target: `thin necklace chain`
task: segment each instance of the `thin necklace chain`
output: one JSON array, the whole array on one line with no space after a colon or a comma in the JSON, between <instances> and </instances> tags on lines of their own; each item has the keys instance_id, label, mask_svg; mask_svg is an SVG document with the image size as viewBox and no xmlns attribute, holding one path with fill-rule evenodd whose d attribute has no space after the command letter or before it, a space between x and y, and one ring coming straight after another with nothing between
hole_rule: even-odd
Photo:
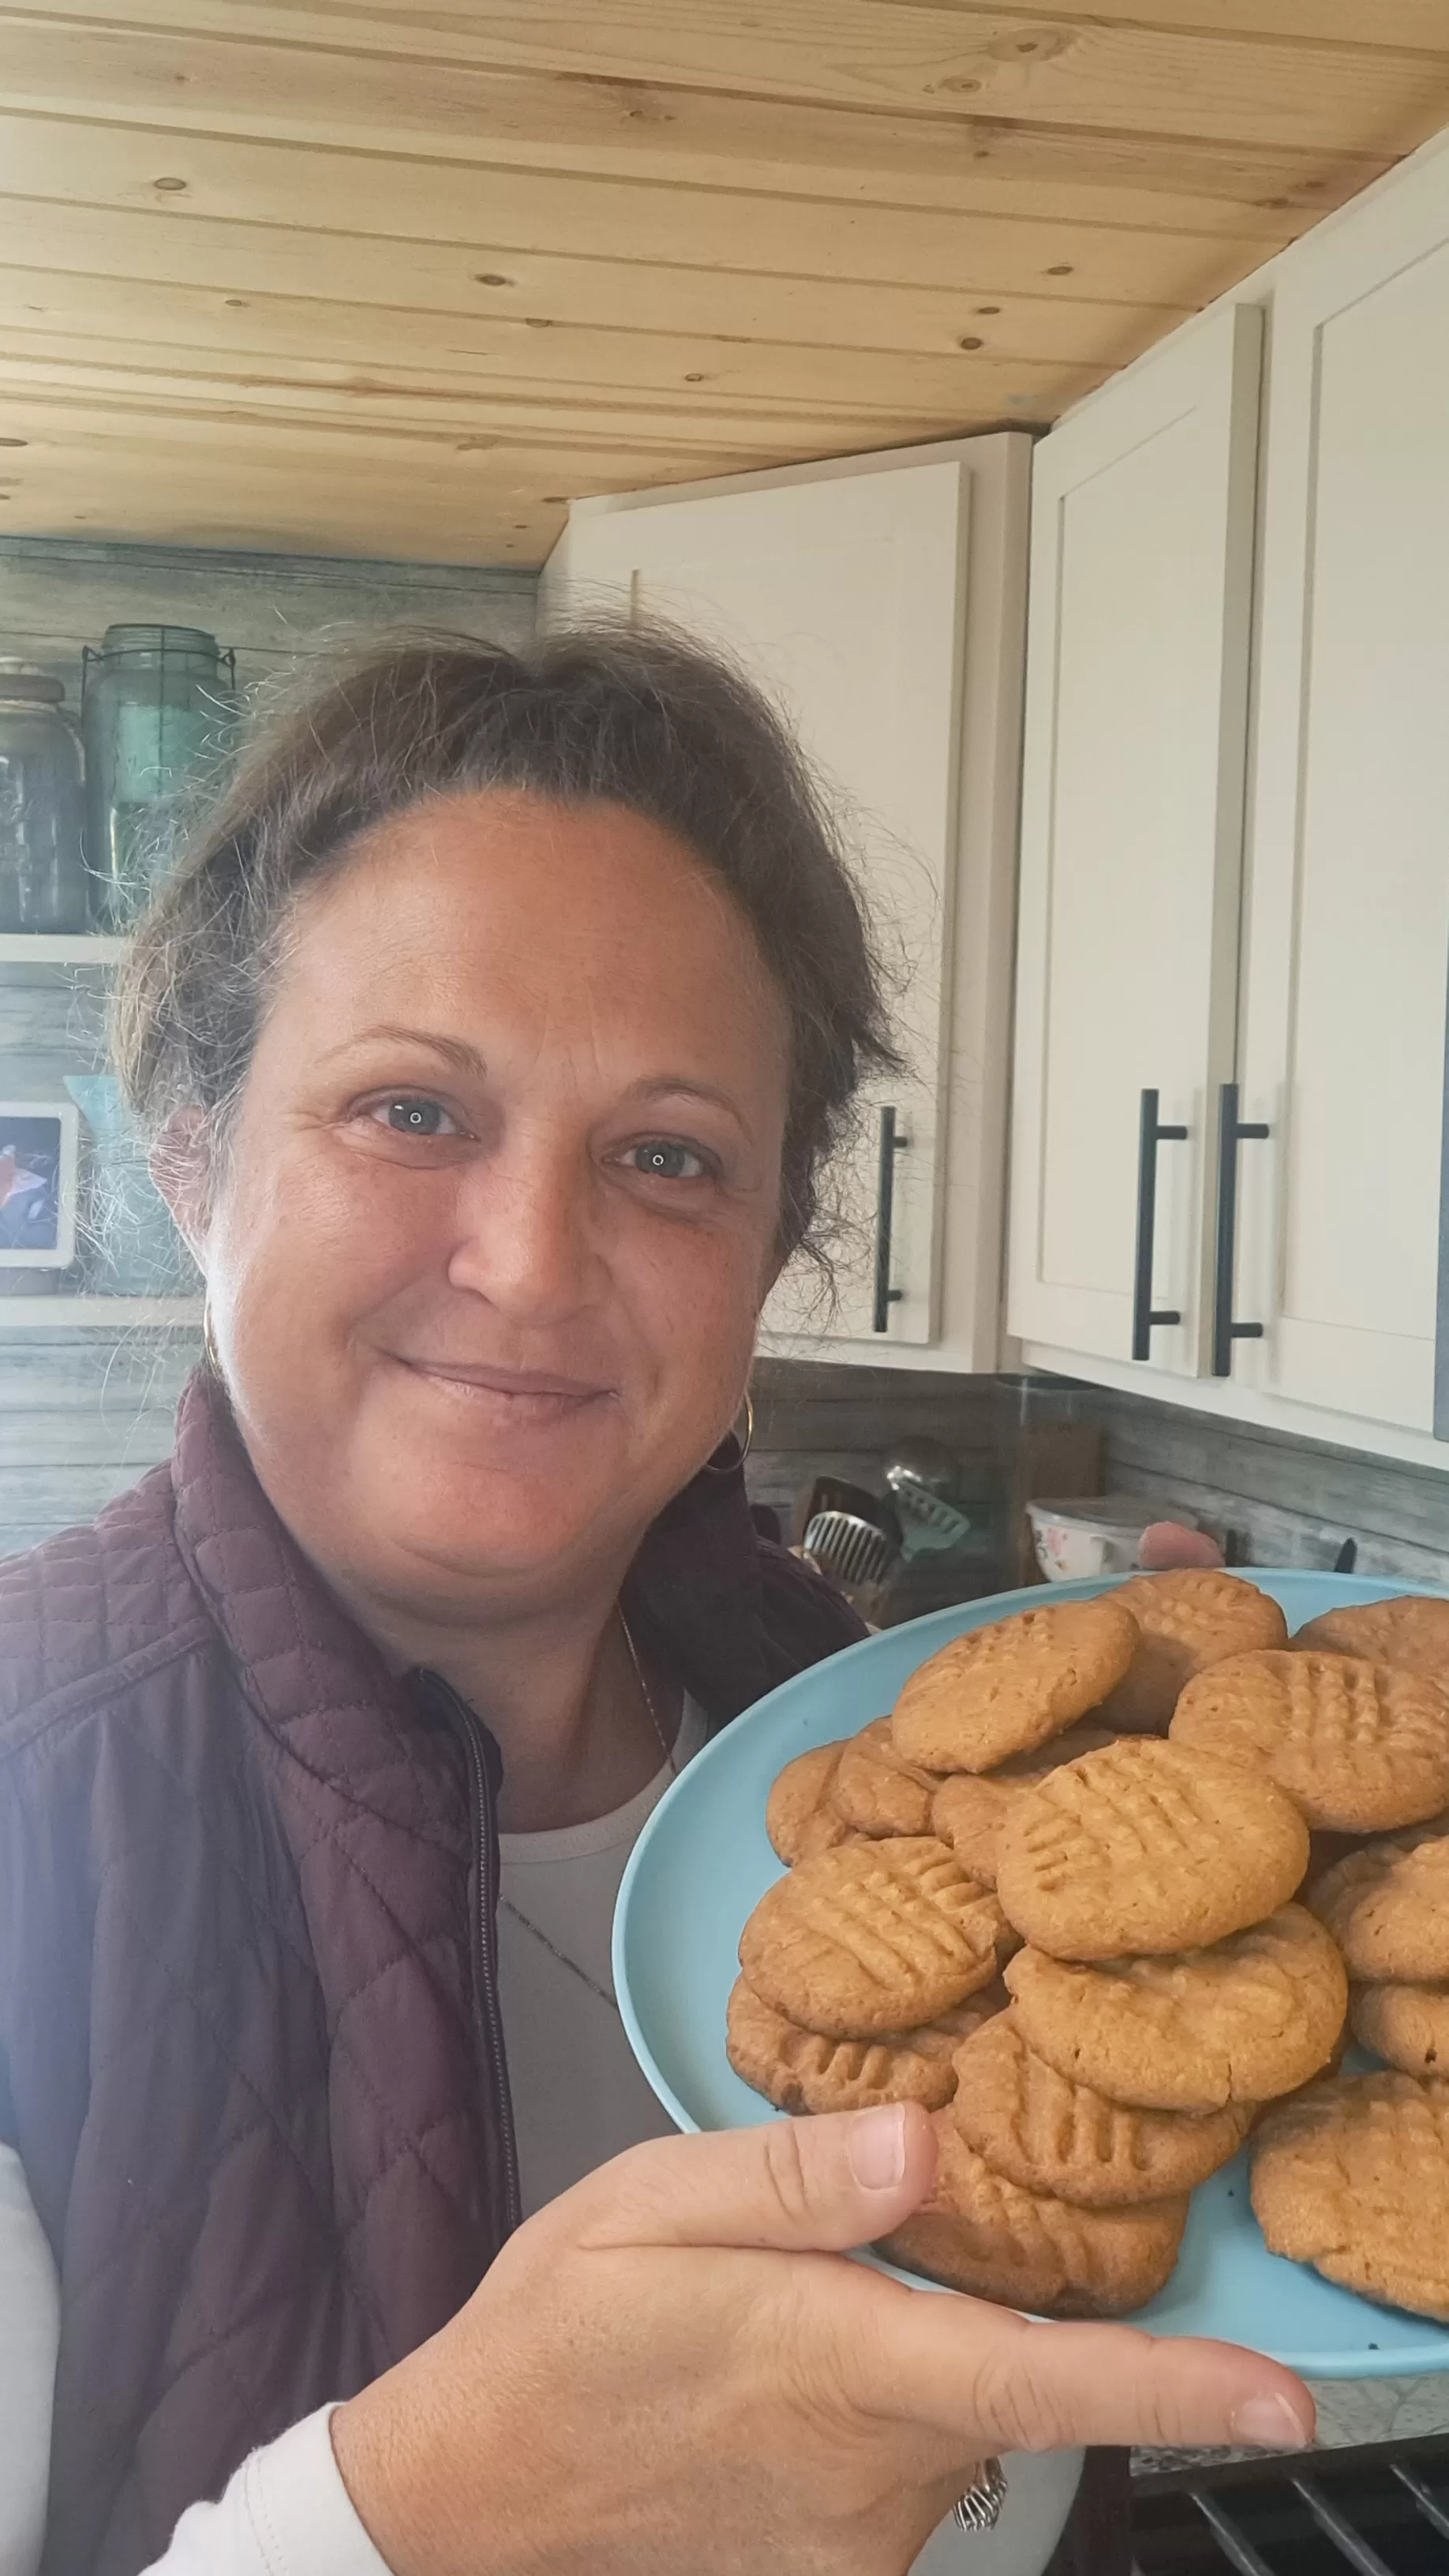
<instances>
[{"instance_id":1,"label":"thin necklace chain","mask_svg":"<svg viewBox=\"0 0 1449 2576\"><path fill-rule=\"evenodd\" d=\"M500 1907L559 1964L583 1984L588 1991L617 2015L618 2005L614 1994L553 1942L551 1938L507 1897L500 1894ZM665 1735L631 1630L620 1605L618 1612L619 1622L639 1692L659 1743L671 1778L678 1776L678 1767L673 1747Z\"/></svg>"}]
</instances>

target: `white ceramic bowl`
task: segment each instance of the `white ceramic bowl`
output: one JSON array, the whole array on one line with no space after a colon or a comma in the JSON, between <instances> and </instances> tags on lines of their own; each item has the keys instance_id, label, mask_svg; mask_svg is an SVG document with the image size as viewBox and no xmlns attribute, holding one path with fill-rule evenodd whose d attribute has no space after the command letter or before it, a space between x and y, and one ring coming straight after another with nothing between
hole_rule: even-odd
<instances>
[{"instance_id":1,"label":"white ceramic bowl","mask_svg":"<svg viewBox=\"0 0 1449 2576\"><path fill-rule=\"evenodd\" d=\"M1127 1497L1097 1497L1085 1499L1028 1501L1026 1508L1032 1531L1037 1564L1048 1582L1085 1580L1132 1571L1136 1566L1142 1531L1163 1518L1183 1519L1182 1513Z\"/></svg>"}]
</instances>

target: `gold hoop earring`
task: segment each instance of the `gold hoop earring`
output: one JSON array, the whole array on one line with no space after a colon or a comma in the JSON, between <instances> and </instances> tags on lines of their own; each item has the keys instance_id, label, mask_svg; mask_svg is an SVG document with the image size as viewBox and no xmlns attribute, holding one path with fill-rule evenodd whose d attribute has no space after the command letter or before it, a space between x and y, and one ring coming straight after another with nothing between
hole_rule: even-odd
<instances>
[{"instance_id":1,"label":"gold hoop earring","mask_svg":"<svg viewBox=\"0 0 1449 2576\"><path fill-rule=\"evenodd\" d=\"M218 1381L222 1381L223 1373L215 1336L214 1322L209 1297L203 1303L202 1336L204 1358L211 1373Z\"/></svg>"},{"instance_id":2,"label":"gold hoop earring","mask_svg":"<svg viewBox=\"0 0 1449 2576\"><path fill-rule=\"evenodd\" d=\"M747 1386L744 1393L743 1404L746 1420L746 1430L738 1461L722 1466L716 1466L708 1459L700 1472L721 1476L734 1474L742 1466L752 1447L755 1425L754 1411L751 1393Z\"/></svg>"}]
</instances>

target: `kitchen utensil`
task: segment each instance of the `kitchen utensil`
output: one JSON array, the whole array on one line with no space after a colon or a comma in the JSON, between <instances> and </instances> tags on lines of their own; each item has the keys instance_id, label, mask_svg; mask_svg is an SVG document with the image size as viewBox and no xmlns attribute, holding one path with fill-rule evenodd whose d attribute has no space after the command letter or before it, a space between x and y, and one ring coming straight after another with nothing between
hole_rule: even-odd
<instances>
[{"instance_id":1,"label":"kitchen utensil","mask_svg":"<svg viewBox=\"0 0 1449 2576\"><path fill-rule=\"evenodd\" d=\"M613 1964L620 2009L639 2063L671 2118L684 2130L748 2126L777 2115L731 2071L724 2048L726 2002L737 1970L737 1941L748 1912L781 1871L764 1831L765 1799L778 1770L794 1755L859 1728L891 1706L910 1672L948 1639L1042 1601L1036 1587L954 1607L879 1634L794 1678L735 1720L684 1771L649 1818L626 1869L615 1919ZM1174 2277L1137 2320L1158 2333L1217 2336L1255 2347L1316 2378L1358 2378L1449 2371L1449 2328L1358 2299L1304 2267L1268 2254L1249 2206L1245 2157L1197 2191ZM1292 1629L1329 1608L1424 1588L1374 1578L1254 1569L1253 1580L1281 1603ZM1114 1587L1109 1580L1070 1586L1082 1599ZM903 2282L912 2277L865 2256Z\"/></svg>"},{"instance_id":2,"label":"kitchen utensil","mask_svg":"<svg viewBox=\"0 0 1449 2576\"><path fill-rule=\"evenodd\" d=\"M82 790L80 750L75 730L63 707L64 687L60 680L18 657L0 656L0 932L80 934L88 924L87 882L82 847Z\"/></svg>"},{"instance_id":3,"label":"kitchen utensil","mask_svg":"<svg viewBox=\"0 0 1449 2576\"><path fill-rule=\"evenodd\" d=\"M841 1511L882 1530L895 1546L901 1536L899 1519L893 1503L861 1486L828 1473L818 1475L797 1493L792 1518L792 1543L802 1544L809 1524L818 1514Z\"/></svg>"},{"instance_id":4,"label":"kitchen utensil","mask_svg":"<svg viewBox=\"0 0 1449 2576\"><path fill-rule=\"evenodd\" d=\"M899 1560L899 1550L886 1533L873 1523L850 1514L834 1510L817 1513L808 1524L803 1543L806 1554L846 1589L884 1582Z\"/></svg>"},{"instance_id":5,"label":"kitchen utensil","mask_svg":"<svg viewBox=\"0 0 1449 2576\"><path fill-rule=\"evenodd\" d=\"M898 1511L906 1528L906 1555L962 1548L969 1541L974 1525L970 1517L898 1469L892 1489Z\"/></svg>"},{"instance_id":6,"label":"kitchen utensil","mask_svg":"<svg viewBox=\"0 0 1449 2576\"><path fill-rule=\"evenodd\" d=\"M884 1470L885 1481L893 1492L903 1485L926 1491L950 1504L958 1499L960 1462L945 1444L930 1438L918 1437L900 1440L887 1455Z\"/></svg>"},{"instance_id":7,"label":"kitchen utensil","mask_svg":"<svg viewBox=\"0 0 1449 2576\"><path fill-rule=\"evenodd\" d=\"M1026 1505L1037 1563L1047 1580L1054 1583L1130 1571L1136 1568L1142 1532L1160 1520L1171 1519L1196 1527L1195 1519L1177 1508L1138 1497L1107 1497L1085 1499L1029 1500Z\"/></svg>"},{"instance_id":8,"label":"kitchen utensil","mask_svg":"<svg viewBox=\"0 0 1449 2576\"><path fill-rule=\"evenodd\" d=\"M224 749L232 724L235 658L203 630L155 624L118 624L107 627L100 650L84 654L82 718L86 760L86 856L91 878L93 907L109 928L122 928L138 914L169 870L174 810L190 778Z\"/></svg>"}]
</instances>

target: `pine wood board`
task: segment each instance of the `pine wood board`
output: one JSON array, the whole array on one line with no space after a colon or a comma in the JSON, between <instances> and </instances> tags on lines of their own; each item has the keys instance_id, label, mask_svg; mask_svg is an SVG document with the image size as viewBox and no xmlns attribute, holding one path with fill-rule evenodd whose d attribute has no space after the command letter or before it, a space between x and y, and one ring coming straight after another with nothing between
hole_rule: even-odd
<instances>
[{"instance_id":1,"label":"pine wood board","mask_svg":"<svg viewBox=\"0 0 1449 2576\"><path fill-rule=\"evenodd\" d=\"M674 330L629 322L626 278L619 276L615 301L580 290L572 309L543 326L513 310L444 316L392 306L126 282L124 333L118 332L115 278L0 266L0 326L7 355L157 368L221 360L241 378L283 361L308 369L329 368L379 391L390 382L553 395L590 408L651 393L672 394L696 416L713 402L777 404L823 420L835 409L953 419L962 407L1056 380L1065 366L1104 373L1150 343L1162 326L1157 308L1078 304L1065 317L1044 298L1000 298L989 315L974 313L970 302L898 312L880 289L880 342L828 341L819 289L781 280L779 298L760 299L751 335L717 329L712 297Z\"/></svg>"},{"instance_id":2,"label":"pine wood board","mask_svg":"<svg viewBox=\"0 0 1449 2576\"><path fill-rule=\"evenodd\" d=\"M1347 146L1330 157L1298 139L1271 144L1105 128L1080 130L951 110L911 114L624 81L476 67L407 53L405 75L387 55L306 49L227 34L57 24L52 15L0 7L7 102L59 118L92 116L183 132L203 122L210 133L585 176L611 176L793 195L1004 214L1021 222L1025 187L1044 221L1224 231L1283 240L1380 173L1386 157Z\"/></svg>"},{"instance_id":3,"label":"pine wood board","mask_svg":"<svg viewBox=\"0 0 1449 2576\"><path fill-rule=\"evenodd\" d=\"M566 497L843 454L1009 423L1043 423L1449 122L1449 0L1142 0L1134 11L1089 0L779 0L419 0L0 0L0 510L0 527L527 564L552 543Z\"/></svg>"}]
</instances>

